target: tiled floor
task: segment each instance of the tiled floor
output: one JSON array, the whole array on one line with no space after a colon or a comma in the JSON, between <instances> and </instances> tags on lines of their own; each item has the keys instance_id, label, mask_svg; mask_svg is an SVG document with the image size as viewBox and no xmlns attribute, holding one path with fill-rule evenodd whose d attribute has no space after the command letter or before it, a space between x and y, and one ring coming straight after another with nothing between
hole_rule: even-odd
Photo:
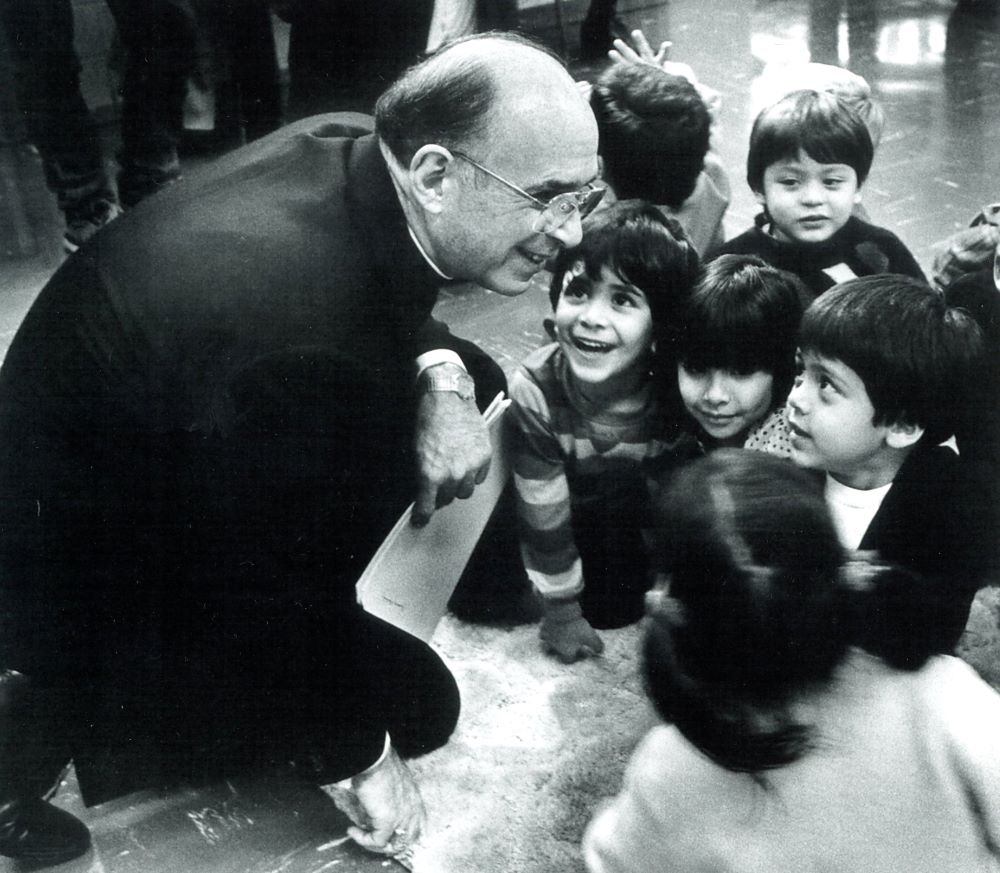
<instances>
[{"instance_id":1,"label":"tiled floor","mask_svg":"<svg viewBox=\"0 0 1000 873\"><path fill-rule=\"evenodd\" d=\"M837 0L668 0L627 15L629 25L644 27L653 42L672 39L671 58L691 64L702 79L723 95L717 147L730 171L734 195L726 227L731 235L749 225L756 209L742 176L756 80L767 61L813 53L818 60L846 62L869 78L887 113L886 133L864 195L872 219L895 230L929 269L935 244L965 224L983 204L1000 198L1000 14L957 11L953 0L852 0L839 23L826 24ZM66 869L101 871L299 871L383 869L382 860L363 857L350 847L325 845L341 833L343 826L321 796L278 780L272 783L229 786L161 798L142 796L83 811L70 781L60 797L92 824L97 847L92 856ZM11 221L0 218L0 355L36 292L61 259L59 216L43 184L39 164L27 148L0 148L3 208L25 216L31 233L17 234ZM438 309L454 328L482 344L509 369L542 338L540 322L549 305L541 285L520 298L510 299L475 290L444 295ZM17 868L0 860L0 871Z\"/></svg>"}]
</instances>

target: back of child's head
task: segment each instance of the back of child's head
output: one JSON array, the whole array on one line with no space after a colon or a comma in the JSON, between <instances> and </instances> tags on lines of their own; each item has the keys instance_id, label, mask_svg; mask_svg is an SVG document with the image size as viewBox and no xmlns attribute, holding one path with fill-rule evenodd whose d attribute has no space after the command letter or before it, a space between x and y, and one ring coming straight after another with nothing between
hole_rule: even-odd
<instances>
[{"instance_id":1,"label":"back of child's head","mask_svg":"<svg viewBox=\"0 0 1000 873\"><path fill-rule=\"evenodd\" d=\"M916 279L893 274L881 274L846 281L818 297L804 313L798 343L803 350L842 362L859 376L875 411L874 424L910 424L924 428L921 444L937 444L951 436L964 412L982 346L981 331L967 311L948 306L942 294Z\"/></svg>"},{"instance_id":2,"label":"back of child's head","mask_svg":"<svg viewBox=\"0 0 1000 873\"><path fill-rule=\"evenodd\" d=\"M847 564L817 479L779 457L741 449L721 449L679 470L659 504L660 567L669 589L650 605L643 646L643 667L647 691L658 712L708 757L733 771L757 773L790 763L809 751L814 741L811 726L797 719L794 704L808 695L823 693L852 645L861 645L897 668L914 669L922 665L932 650L921 632L934 618L912 577L885 568ZM900 600L899 591L917 592Z\"/></svg>"},{"instance_id":3,"label":"back of child's head","mask_svg":"<svg viewBox=\"0 0 1000 873\"><path fill-rule=\"evenodd\" d=\"M788 394L794 376L796 336L808 293L798 277L769 265L757 256L728 254L719 256L704 266L700 278L682 310L678 333L677 359L689 370L721 369L740 374L764 371L773 375L772 398L778 406Z\"/></svg>"},{"instance_id":4,"label":"back of child's head","mask_svg":"<svg viewBox=\"0 0 1000 873\"><path fill-rule=\"evenodd\" d=\"M599 127L599 150L604 163L604 176L619 198L643 198L677 210L694 191L709 145L711 120L709 111L694 85L683 77L670 74L652 65L619 63L613 65L598 79L591 93L591 102Z\"/></svg>"},{"instance_id":5,"label":"back of child's head","mask_svg":"<svg viewBox=\"0 0 1000 873\"><path fill-rule=\"evenodd\" d=\"M865 123L851 107L832 93L800 89L788 95L758 114L751 131L747 169L747 181L753 191L762 193L764 174L767 168L780 160L795 159L801 151L819 164L843 164L853 168L857 176L857 182L860 187L867 177L872 163L874 150L872 140Z\"/></svg>"},{"instance_id":6,"label":"back of child's head","mask_svg":"<svg viewBox=\"0 0 1000 873\"><path fill-rule=\"evenodd\" d=\"M649 304L656 338L675 332L680 307L690 292L698 275L699 261L697 253L676 221L663 215L653 204L637 200L619 201L589 217L585 223L581 243L574 248L561 251L555 260L550 288L550 299L554 310L568 283L582 276L594 282L599 279L604 268L643 292Z\"/></svg>"},{"instance_id":7,"label":"back of child's head","mask_svg":"<svg viewBox=\"0 0 1000 873\"><path fill-rule=\"evenodd\" d=\"M755 105L762 109L775 103L793 91L806 89L821 92L828 92L836 96L857 114L865 124L872 139L873 147L877 150L884 127L884 114L880 105L873 99L870 85L863 77L843 67L813 62L768 64L757 83ZM795 83L791 89L788 83Z\"/></svg>"}]
</instances>

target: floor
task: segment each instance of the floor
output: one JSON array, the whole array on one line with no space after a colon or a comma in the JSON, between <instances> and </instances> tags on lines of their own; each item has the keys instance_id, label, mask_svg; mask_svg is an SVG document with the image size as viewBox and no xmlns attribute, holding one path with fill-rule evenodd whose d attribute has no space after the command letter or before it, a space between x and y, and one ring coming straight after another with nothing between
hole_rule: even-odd
<instances>
[{"instance_id":1,"label":"floor","mask_svg":"<svg viewBox=\"0 0 1000 873\"><path fill-rule=\"evenodd\" d=\"M1000 23L997 14L957 11L953 0L851 0L832 25L830 11L838 0L670 0L627 6L626 23L644 28L652 42L671 39L671 58L691 64L704 82L721 92L723 100L716 140L734 189L726 227L730 236L750 225L756 208L741 176L757 81L765 63L804 57L847 64L868 77L887 114L886 132L863 196L872 220L898 233L928 270L936 245L968 222L985 203L1000 199ZM92 826L96 847L88 857L64 869L97 873L176 871L251 873L379 870L396 865L335 842L343 833L344 821L322 795L281 776L166 796L139 795L87 810L81 806L71 774L58 799ZM37 160L27 147L0 146L4 185L0 191L0 356L35 294L60 261L60 218L44 186ZM515 300L472 288L444 295L437 309L455 330L482 344L509 370L542 339L541 322L549 304L541 284ZM491 659L479 632L449 618L435 644L454 663L460 682L482 682L481 661ZM505 702L477 687L463 687L467 699L501 714ZM449 807L447 786L435 785L428 793L458 824L460 806ZM444 864L445 852L426 871L477 870L467 857L461 867ZM548 663L537 671L538 689L551 689L556 680ZM29 231L18 230L10 215L23 216ZM469 713L481 732L487 715ZM575 66L581 78L594 74L594 67ZM459 745L470 735L464 714ZM485 859L478 870L505 869ZM110 152L115 136L114 128L106 130ZM0 871L20 869L0 859ZM426 782L442 775L420 770ZM531 657L531 647L517 650L519 657Z\"/></svg>"}]
</instances>

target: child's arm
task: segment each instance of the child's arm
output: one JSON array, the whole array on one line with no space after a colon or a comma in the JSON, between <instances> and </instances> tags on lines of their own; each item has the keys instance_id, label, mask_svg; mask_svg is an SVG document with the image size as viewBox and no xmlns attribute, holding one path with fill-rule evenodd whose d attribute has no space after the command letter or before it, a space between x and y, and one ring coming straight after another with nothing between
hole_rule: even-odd
<instances>
[{"instance_id":1,"label":"child's arm","mask_svg":"<svg viewBox=\"0 0 1000 873\"><path fill-rule=\"evenodd\" d=\"M521 541L521 551L527 574L540 597L544 612L539 633L543 643L566 663L603 651L603 643L583 616L577 599L583 587L582 565L572 533L570 496L563 449L553 426L547 402L539 386L522 370L511 379L510 393L513 403L509 415L513 468Z\"/></svg>"}]
</instances>

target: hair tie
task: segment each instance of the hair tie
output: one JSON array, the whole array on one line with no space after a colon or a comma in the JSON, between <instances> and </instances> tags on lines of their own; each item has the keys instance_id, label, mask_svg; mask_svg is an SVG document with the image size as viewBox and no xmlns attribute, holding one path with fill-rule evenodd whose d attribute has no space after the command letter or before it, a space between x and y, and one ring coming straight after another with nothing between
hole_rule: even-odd
<instances>
[{"instance_id":1,"label":"hair tie","mask_svg":"<svg viewBox=\"0 0 1000 873\"><path fill-rule=\"evenodd\" d=\"M886 566L878 560L878 552L871 550L851 552L851 557L843 563L841 570L841 579L845 587L853 592L864 593L870 592L875 586L876 580L885 570Z\"/></svg>"}]
</instances>

